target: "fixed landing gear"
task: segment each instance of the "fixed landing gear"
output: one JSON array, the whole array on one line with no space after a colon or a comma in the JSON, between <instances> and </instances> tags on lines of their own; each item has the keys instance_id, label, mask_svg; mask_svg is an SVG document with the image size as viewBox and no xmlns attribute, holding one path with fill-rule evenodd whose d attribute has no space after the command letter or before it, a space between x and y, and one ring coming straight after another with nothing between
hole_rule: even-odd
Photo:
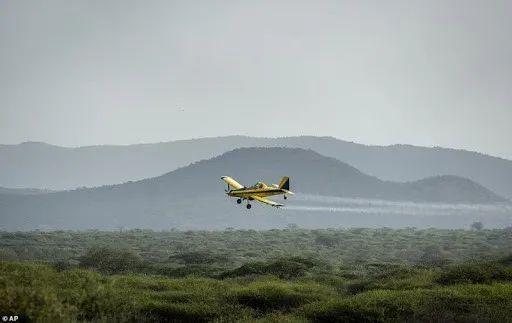
<instances>
[{"instance_id":1,"label":"fixed landing gear","mask_svg":"<svg viewBox=\"0 0 512 323\"><path fill-rule=\"evenodd\" d=\"M285 195L283 195L284 200L288 199L287 198L287 196Z\"/></svg>"},{"instance_id":2,"label":"fixed landing gear","mask_svg":"<svg viewBox=\"0 0 512 323\"><path fill-rule=\"evenodd\" d=\"M242 199L237 199L237 204L241 204L242 203Z\"/></svg>"},{"instance_id":3,"label":"fixed landing gear","mask_svg":"<svg viewBox=\"0 0 512 323\"><path fill-rule=\"evenodd\" d=\"M247 204L246 208L249 209L251 209L252 205L251 207L251 204Z\"/></svg>"}]
</instances>

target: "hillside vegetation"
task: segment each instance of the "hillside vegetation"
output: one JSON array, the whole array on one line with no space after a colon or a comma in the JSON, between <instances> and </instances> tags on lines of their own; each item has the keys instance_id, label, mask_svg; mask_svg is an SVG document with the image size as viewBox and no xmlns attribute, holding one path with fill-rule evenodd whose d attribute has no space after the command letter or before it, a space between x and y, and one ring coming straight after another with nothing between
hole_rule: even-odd
<instances>
[{"instance_id":1,"label":"hillside vegetation","mask_svg":"<svg viewBox=\"0 0 512 323\"><path fill-rule=\"evenodd\" d=\"M201 232L156 232L140 230L125 232L60 232L2 233L0 237L1 246L0 279L0 312L42 322L91 321L210 321L315 322L328 321L351 322L430 321L483 322L508 322L512 316L512 283L511 232L506 230L453 231L404 229L303 230L292 227L288 230Z\"/></svg>"},{"instance_id":2,"label":"hillside vegetation","mask_svg":"<svg viewBox=\"0 0 512 323\"><path fill-rule=\"evenodd\" d=\"M51 262L66 262L77 263L82 256L93 247L108 246L131 250L150 263L177 266L203 264L232 269L251 261L258 261L285 256L313 257L335 265L374 262L390 262L414 265L429 259L440 263L453 262L461 262L473 259L489 259L506 256L512 249L512 229L480 230L449 230L431 229L421 230L410 228L397 230L388 228L372 229L362 228L305 230L291 224L287 230L241 230L227 229L223 231L169 231L133 230L118 232L95 231L9 232L0 232L0 259L19 261L33 260Z\"/></svg>"}]
</instances>

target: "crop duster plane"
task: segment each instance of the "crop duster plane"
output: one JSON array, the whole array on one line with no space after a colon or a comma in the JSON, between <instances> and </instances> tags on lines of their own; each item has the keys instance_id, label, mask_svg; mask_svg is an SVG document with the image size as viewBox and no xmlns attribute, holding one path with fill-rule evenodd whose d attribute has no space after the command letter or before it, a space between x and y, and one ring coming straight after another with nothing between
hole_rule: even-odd
<instances>
[{"instance_id":1,"label":"crop duster plane","mask_svg":"<svg viewBox=\"0 0 512 323\"><path fill-rule=\"evenodd\" d=\"M237 198L237 203L241 204L243 200L247 200L247 209L251 208L250 201L255 200L265 204L277 207L283 206L284 205L268 199L265 197L276 195L284 195L284 199L287 199L286 193L291 195L295 194L289 190L290 186L290 182L289 177L283 177L279 184L268 185L262 182L259 182L250 187L245 187L229 176L222 176L221 178L228 186L226 193L228 196Z\"/></svg>"}]
</instances>

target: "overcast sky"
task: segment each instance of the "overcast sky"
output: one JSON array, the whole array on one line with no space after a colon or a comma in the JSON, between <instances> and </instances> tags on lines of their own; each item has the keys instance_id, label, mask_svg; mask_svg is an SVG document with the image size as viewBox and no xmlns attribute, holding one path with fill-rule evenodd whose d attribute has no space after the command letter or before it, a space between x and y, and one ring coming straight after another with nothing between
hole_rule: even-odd
<instances>
[{"instance_id":1,"label":"overcast sky","mask_svg":"<svg viewBox=\"0 0 512 323\"><path fill-rule=\"evenodd\" d=\"M51 0L39 1L1 0L0 5L0 143L17 143L30 140L68 146L100 144L123 144L164 141L196 137L241 134L258 136L325 135L368 144L389 144L402 143L470 149L512 159L512 1L431 0L379 1L139 1Z\"/></svg>"}]
</instances>

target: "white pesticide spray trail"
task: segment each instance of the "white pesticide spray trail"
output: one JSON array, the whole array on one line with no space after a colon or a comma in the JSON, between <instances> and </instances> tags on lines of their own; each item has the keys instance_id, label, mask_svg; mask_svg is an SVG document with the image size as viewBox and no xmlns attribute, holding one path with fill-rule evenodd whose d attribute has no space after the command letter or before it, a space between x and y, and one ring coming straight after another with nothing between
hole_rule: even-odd
<instances>
[{"instance_id":1,"label":"white pesticide spray trail","mask_svg":"<svg viewBox=\"0 0 512 323\"><path fill-rule=\"evenodd\" d=\"M352 207L330 206L323 206L301 205L291 205L283 207L284 210L304 211L319 212L329 212L352 213L356 213L376 215L389 214L401 214L436 215L449 215L454 213L448 212L433 211L429 212L415 212L409 209L389 208L374 208Z\"/></svg>"},{"instance_id":2,"label":"white pesticide spray trail","mask_svg":"<svg viewBox=\"0 0 512 323\"><path fill-rule=\"evenodd\" d=\"M298 194L292 203L282 208L285 210L319 212L339 212L369 214L403 214L423 216L434 216L465 214L468 212L486 212L488 211L505 214L512 214L512 206L508 205L468 204L454 204L436 203L414 202L401 202L371 199L346 198L326 196Z\"/></svg>"},{"instance_id":3,"label":"white pesticide spray trail","mask_svg":"<svg viewBox=\"0 0 512 323\"><path fill-rule=\"evenodd\" d=\"M293 205L289 206L282 207L286 210L308 211L331 212L343 212L360 213L373 214L392 213L396 213L396 211L390 210L381 209L373 208L359 208L349 207L327 206L319 206L297 205Z\"/></svg>"},{"instance_id":4,"label":"white pesticide spray trail","mask_svg":"<svg viewBox=\"0 0 512 323\"><path fill-rule=\"evenodd\" d=\"M348 205L357 206L357 205L374 207L372 206L397 207L424 208L466 210L489 211L512 211L512 204L472 204L456 203L452 204L444 203L397 201L382 200L376 199L352 198L345 198L341 197L317 195L297 194L295 201L306 201L316 203L327 204Z\"/></svg>"}]
</instances>

